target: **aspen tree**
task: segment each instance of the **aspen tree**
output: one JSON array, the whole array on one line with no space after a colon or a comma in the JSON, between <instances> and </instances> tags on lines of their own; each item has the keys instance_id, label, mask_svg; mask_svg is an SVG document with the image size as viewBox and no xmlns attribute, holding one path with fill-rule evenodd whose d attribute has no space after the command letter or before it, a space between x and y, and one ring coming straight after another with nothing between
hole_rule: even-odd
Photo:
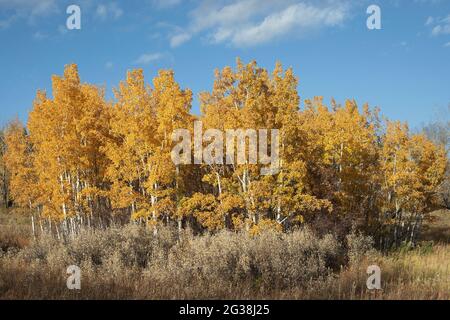
<instances>
[{"instance_id":1,"label":"aspen tree","mask_svg":"<svg viewBox=\"0 0 450 320\"><path fill-rule=\"evenodd\" d=\"M46 229L61 238L75 235L83 226L104 228L125 217L135 223L142 223L157 233L159 223L177 225L179 232L184 226L193 227L196 231L245 230L255 235L266 229L287 230L298 224L311 223L319 216L325 218L330 214L346 228L350 223L379 233L385 246L398 245L402 240L414 243L422 221L430 211L437 208L439 191L448 168L446 148L432 142L423 135L410 133L407 125L388 121L383 126L378 111L365 105L360 109L353 99L339 105L333 99L328 107L320 96L301 102L298 92L298 81L291 68L285 69L278 62L271 73L252 62L244 65L238 58L236 68L226 67L216 71L212 91L200 93L201 116L191 115L192 91L180 88L172 70L160 70L150 86L145 83L143 70L131 70L114 91L115 101L105 102L104 89L87 83L81 83L76 65L66 65L63 76L52 76L52 98L38 90L26 128L15 120L6 129L4 135L6 150L2 158L10 180L10 194L15 204L27 208L31 215L33 232ZM177 141L173 141L173 133L180 129L195 140L187 143L193 153L194 164L175 163L171 155ZM202 133L198 140L195 130L199 125ZM231 156L219 159L224 154Z\"/></svg>"},{"instance_id":2,"label":"aspen tree","mask_svg":"<svg viewBox=\"0 0 450 320\"><path fill-rule=\"evenodd\" d=\"M128 72L126 80L120 83L118 89L114 90L117 101L114 105L111 112L110 137L105 147L105 151L110 163L105 174L112 184L109 195L114 209L129 211L130 219L137 219L144 218L149 207L149 197L146 191L145 183L150 173L149 159L154 151L156 129L155 118L156 107L151 100L151 88L145 84L142 70L134 70Z\"/></svg>"},{"instance_id":3,"label":"aspen tree","mask_svg":"<svg viewBox=\"0 0 450 320\"><path fill-rule=\"evenodd\" d=\"M382 188L384 197L382 212L388 212L386 223L393 226L392 240L394 245L398 245L400 240L405 240L414 243L419 228L425 214L436 208L437 199L436 190L444 178L447 162L446 153L443 146L436 146L422 134L410 136L407 125L396 122L388 122L386 134L383 139L382 160L383 184Z\"/></svg>"},{"instance_id":4,"label":"aspen tree","mask_svg":"<svg viewBox=\"0 0 450 320\"><path fill-rule=\"evenodd\" d=\"M38 179L34 165L34 159L32 151L32 147L27 131L17 119L9 124L5 131L5 141L7 149L3 159L10 173L10 181L11 197L17 205L28 209L30 214L33 237L36 237L35 211L38 204L37 201L39 197Z\"/></svg>"},{"instance_id":5,"label":"aspen tree","mask_svg":"<svg viewBox=\"0 0 450 320\"><path fill-rule=\"evenodd\" d=\"M1 130L0 133L0 186L1 194L3 205L4 205L6 209L8 207L9 199L9 175L6 164L4 158L6 151L6 147L7 147L5 139L5 135L4 130Z\"/></svg>"},{"instance_id":6,"label":"aspen tree","mask_svg":"<svg viewBox=\"0 0 450 320\"><path fill-rule=\"evenodd\" d=\"M80 227L84 215L96 213L100 224L103 224L101 214L109 211L107 201L104 197L104 193L107 188L107 184L104 179L104 173L107 161L102 150L105 138L108 134L108 111L103 95L103 91L94 86L80 83L76 65L67 65L63 77L53 76L52 81L53 99L48 99L44 92L38 92L34 105L29 117L28 125L35 158L35 164L39 179L39 188L42 194L40 204L44 216L61 221L62 235L75 234Z\"/></svg>"}]
</instances>

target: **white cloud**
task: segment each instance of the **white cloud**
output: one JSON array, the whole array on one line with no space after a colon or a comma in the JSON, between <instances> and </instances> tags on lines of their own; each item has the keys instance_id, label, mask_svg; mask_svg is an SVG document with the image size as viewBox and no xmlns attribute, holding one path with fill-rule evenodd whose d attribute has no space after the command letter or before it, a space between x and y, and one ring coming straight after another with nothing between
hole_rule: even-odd
<instances>
[{"instance_id":1,"label":"white cloud","mask_svg":"<svg viewBox=\"0 0 450 320\"><path fill-rule=\"evenodd\" d=\"M99 4L97 7L96 12L96 16L102 20L105 20L109 18L116 19L120 18L123 14L123 10L114 2L110 2L112 3L104 4Z\"/></svg>"},{"instance_id":2,"label":"white cloud","mask_svg":"<svg viewBox=\"0 0 450 320\"><path fill-rule=\"evenodd\" d=\"M96 18L101 20L112 19L117 19L121 17L124 12L117 2L102 0L79 0L75 1L67 0L0 0L0 13L4 13L10 17L5 20L0 20L0 28L5 28L11 25L12 22L19 19L25 19L32 24L36 22L37 18L50 16L56 14L60 15L63 20L66 16L66 8L71 4L76 4L80 6L83 14L91 14Z\"/></svg>"},{"instance_id":3,"label":"white cloud","mask_svg":"<svg viewBox=\"0 0 450 320\"><path fill-rule=\"evenodd\" d=\"M443 18L435 17L429 17L427 20L426 25L430 27L431 29L431 36L433 37L444 36L444 37L450 35L450 14L447 15L447 16ZM450 47L450 42L443 43L443 47L447 48Z\"/></svg>"},{"instance_id":4,"label":"white cloud","mask_svg":"<svg viewBox=\"0 0 450 320\"><path fill-rule=\"evenodd\" d=\"M135 64L139 64L146 65L157 60L161 59L164 56L160 53L145 53L141 55L134 61Z\"/></svg>"},{"instance_id":5,"label":"white cloud","mask_svg":"<svg viewBox=\"0 0 450 320\"><path fill-rule=\"evenodd\" d=\"M108 69L112 69L114 65L113 62L109 61L105 63L105 68Z\"/></svg>"},{"instance_id":6,"label":"white cloud","mask_svg":"<svg viewBox=\"0 0 450 320\"><path fill-rule=\"evenodd\" d=\"M181 2L181 0L153 0L153 3L156 7L164 9L173 7L180 4Z\"/></svg>"},{"instance_id":7,"label":"white cloud","mask_svg":"<svg viewBox=\"0 0 450 320\"><path fill-rule=\"evenodd\" d=\"M266 43L290 34L304 35L313 29L318 29L336 26L343 23L349 16L350 1L344 0L324 0L308 1L280 0L276 1L266 0L253 0L211 1L204 0L189 14L190 22L188 26L180 29L170 37L171 46L177 46L189 40L195 35L202 34L213 43L230 43L237 47L251 46Z\"/></svg>"},{"instance_id":8,"label":"white cloud","mask_svg":"<svg viewBox=\"0 0 450 320\"><path fill-rule=\"evenodd\" d=\"M426 25L431 26L433 26L431 30L431 35L433 36L448 35L450 34L450 13L447 17L443 18L431 18L433 17L428 18L427 23Z\"/></svg>"},{"instance_id":9,"label":"white cloud","mask_svg":"<svg viewBox=\"0 0 450 320\"><path fill-rule=\"evenodd\" d=\"M17 17L18 16L11 16L6 19L2 20L0 20L0 29L8 28L13 22Z\"/></svg>"},{"instance_id":10,"label":"white cloud","mask_svg":"<svg viewBox=\"0 0 450 320\"><path fill-rule=\"evenodd\" d=\"M450 24L446 24L448 25L439 25L435 26L432 30L432 35L435 36L450 34Z\"/></svg>"},{"instance_id":11,"label":"white cloud","mask_svg":"<svg viewBox=\"0 0 450 320\"><path fill-rule=\"evenodd\" d=\"M180 34L176 34L170 37L170 46L172 47L176 47L190 40L192 36L188 33L178 33Z\"/></svg>"},{"instance_id":12,"label":"white cloud","mask_svg":"<svg viewBox=\"0 0 450 320\"><path fill-rule=\"evenodd\" d=\"M64 25L59 25L57 29L57 30L60 35L64 35L68 33L68 30L66 26Z\"/></svg>"},{"instance_id":13,"label":"white cloud","mask_svg":"<svg viewBox=\"0 0 450 320\"><path fill-rule=\"evenodd\" d=\"M38 16L47 16L58 12L57 0L0 0L0 12L3 11L8 12L9 16L7 20L0 21L0 27L8 27L11 23L13 21L19 18L26 18L31 24Z\"/></svg>"},{"instance_id":14,"label":"white cloud","mask_svg":"<svg viewBox=\"0 0 450 320\"><path fill-rule=\"evenodd\" d=\"M267 42L296 30L299 32L305 32L306 29L320 27L336 26L344 21L346 14L343 8L337 7L318 8L301 3L289 7L282 11L268 16L259 24L249 26L243 29L227 30L233 43L238 46L249 46ZM228 37L222 38L222 41Z\"/></svg>"},{"instance_id":15,"label":"white cloud","mask_svg":"<svg viewBox=\"0 0 450 320\"><path fill-rule=\"evenodd\" d=\"M436 5L434 4L439 4L444 1L448 1L446 0L414 0L415 3L426 4L431 4Z\"/></svg>"},{"instance_id":16,"label":"white cloud","mask_svg":"<svg viewBox=\"0 0 450 320\"><path fill-rule=\"evenodd\" d=\"M48 35L39 31L38 31L33 34L33 39L38 40L42 40L48 38Z\"/></svg>"},{"instance_id":17,"label":"white cloud","mask_svg":"<svg viewBox=\"0 0 450 320\"><path fill-rule=\"evenodd\" d=\"M43 15L54 12L56 10L57 4L56 6L57 0L0 0L0 9L11 10L19 12L27 12L34 15Z\"/></svg>"}]
</instances>

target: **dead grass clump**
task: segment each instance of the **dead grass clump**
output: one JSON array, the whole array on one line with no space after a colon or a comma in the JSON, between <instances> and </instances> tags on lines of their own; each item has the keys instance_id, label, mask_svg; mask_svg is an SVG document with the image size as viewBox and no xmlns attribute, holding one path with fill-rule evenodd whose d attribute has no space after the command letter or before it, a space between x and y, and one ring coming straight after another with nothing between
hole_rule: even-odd
<instances>
[{"instance_id":1,"label":"dead grass clump","mask_svg":"<svg viewBox=\"0 0 450 320\"><path fill-rule=\"evenodd\" d=\"M111 228L106 230L84 231L73 239L62 242L50 237L41 237L26 246L4 252L0 255L0 298L5 299L210 299L449 299L450 285L450 247L426 244L413 250L397 252L384 256L371 249L371 239L359 234L350 234L342 245L331 235L319 237L307 228L289 233L283 233L267 231L253 237L246 233L222 232L197 236L185 232L180 239L176 230L168 227L160 228L157 235L153 235L153 230L133 225L120 228ZM66 268L74 263L82 269L82 290L69 291L66 286ZM373 264L380 266L382 273L382 290L369 291L366 286L367 267Z\"/></svg>"}]
</instances>

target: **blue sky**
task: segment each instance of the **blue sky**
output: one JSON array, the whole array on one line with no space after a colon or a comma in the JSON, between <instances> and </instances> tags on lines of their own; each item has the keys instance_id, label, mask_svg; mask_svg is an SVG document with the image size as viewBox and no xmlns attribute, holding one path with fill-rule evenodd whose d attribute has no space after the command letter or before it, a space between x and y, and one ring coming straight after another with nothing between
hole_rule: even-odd
<instances>
[{"instance_id":1,"label":"blue sky","mask_svg":"<svg viewBox=\"0 0 450 320\"><path fill-rule=\"evenodd\" d=\"M387 0L383 1L363 0L276 0L197 0L139 0L117 1L95 0L0 0L0 126L17 116L25 122L37 89L44 89L51 93L51 74L62 74L65 63L77 63L82 81L105 86L108 98L112 98L112 90L125 76L128 69L143 68L148 83L160 68L174 68L177 79L183 87L190 87L195 94L212 88L214 68L235 64L236 57L240 57L246 62L255 59L259 65L271 70L278 59L286 66L292 66L300 80L299 93L302 99L320 95L328 102L333 96L339 103L348 98L355 98L360 105L367 102L372 106L378 106L387 117L409 122L412 128L434 119L437 113L445 111L450 103L450 0ZM367 30L367 8L371 3L381 7L382 30ZM66 9L72 3L81 7L81 30L68 30ZM198 99L194 98L193 112L198 112Z\"/></svg>"}]
</instances>

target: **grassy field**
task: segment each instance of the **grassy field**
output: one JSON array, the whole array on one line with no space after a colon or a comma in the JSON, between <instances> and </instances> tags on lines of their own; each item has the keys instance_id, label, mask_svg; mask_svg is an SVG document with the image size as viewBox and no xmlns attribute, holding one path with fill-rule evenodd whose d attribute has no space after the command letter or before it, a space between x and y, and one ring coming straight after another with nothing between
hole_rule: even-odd
<instances>
[{"instance_id":1,"label":"grassy field","mask_svg":"<svg viewBox=\"0 0 450 320\"><path fill-rule=\"evenodd\" d=\"M435 212L430 215L430 219L424 224L421 236L421 241L432 241L436 243L440 243L449 244L450 242L450 210L440 210Z\"/></svg>"},{"instance_id":2,"label":"grassy field","mask_svg":"<svg viewBox=\"0 0 450 320\"><path fill-rule=\"evenodd\" d=\"M31 238L28 218L4 212L0 216L0 299L241 299L435 299L450 300L450 219L448 211L433 212L433 219L426 223L420 244L415 249L403 248L383 255L367 246L369 240L359 234L347 239L347 243L340 243L330 235L319 238L308 230L298 231L288 235L268 233L254 239L245 234L223 232L213 236L193 236L186 233L181 244L174 230L164 229L155 238L149 230L133 226L92 233L87 232L65 244L46 237L35 242ZM82 290L76 291L66 289L66 267L71 264L79 265L82 270ZM366 268L374 263L381 268L382 290L368 290L366 286Z\"/></svg>"}]
</instances>

